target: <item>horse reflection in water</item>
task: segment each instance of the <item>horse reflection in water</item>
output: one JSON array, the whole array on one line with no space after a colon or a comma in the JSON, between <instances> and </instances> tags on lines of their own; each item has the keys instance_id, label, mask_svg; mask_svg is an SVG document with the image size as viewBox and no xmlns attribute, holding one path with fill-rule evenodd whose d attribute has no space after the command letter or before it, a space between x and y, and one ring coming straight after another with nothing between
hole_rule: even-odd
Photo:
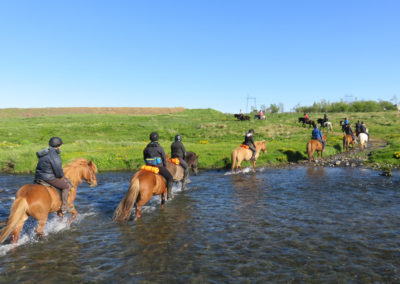
<instances>
[{"instance_id":1,"label":"horse reflection in water","mask_svg":"<svg viewBox=\"0 0 400 284\"><path fill-rule=\"evenodd\" d=\"M4 242L11 233L11 243L18 242L20 232L26 220L31 216L38 220L38 225L36 231L38 236L42 238L45 225L47 221L49 213L57 212L61 218L63 215L60 209L62 203L59 193L52 187L48 187L38 184L28 184L23 186L17 191L15 200L11 209L7 224L1 231L0 239L0 243ZM85 159L76 159L65 166L64 171L65 175L71 182L73 186L68 195L68 206L72 215L68 222L72 222L76 217L78 213L73 204L76 197L76 191L78 186L85 180L91 186L97 186L97 180L95 175L97 168L94 163Z\"/></svg>"}]
</instances>

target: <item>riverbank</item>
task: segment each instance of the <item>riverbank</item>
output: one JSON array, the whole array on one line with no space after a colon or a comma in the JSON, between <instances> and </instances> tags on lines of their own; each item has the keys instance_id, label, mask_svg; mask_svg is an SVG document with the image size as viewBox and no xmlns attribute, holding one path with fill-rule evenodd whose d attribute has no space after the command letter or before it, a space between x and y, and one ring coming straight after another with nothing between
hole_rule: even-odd
<instances>
[{"instance_id":1,"label":"riverbank","mask_svg":"<svg viewBox=\"0 0 400 284\"><path fill-rule=\"evenodd\" d=\"M96 163L100 171L137 170L142 166L142 152L148 141L150 132L157 131L160 136L160 143L168 153L176 134L182 135L186 150L199 154L199 168L204 169L230 169L230 154L243 140L244 134L252 127L255 131L255 140L267 140L267 154L261 154L257 162L257 166L271 167L306 162L306 143L310 138L312 129L298 123L299 113L267 114L265 120L236 121L232 114L226 114L210 109L157 109L158 112L142 114L126 114L127 108L112 108L105 108L103 113L101 108L91 111L86 109L87 113L71 108L69 113L67 108L60 113L53 109L36 110L36 115L26 116L26 113L35 113L35 111L28 112L24 109L0 110L0 171L12 173L32 173L36 167L37 159L35 153L46 146L50 136L60 136L64 142L61 155L64 163L78 157L90 159ZM328 136L328 142L324 152L325 164L342 152L342 136L339 123L346 115L352 123L359 119L365 121L372 138L387 141L387 146L383 148L373 148L368 153L353 151L355 155L363 157L361 165L374 166L388 166L394 168L400 166L400 159L396 158L395 153L400 151L399 112L385 112L383 113L357 113L345 114L337 113L329 114L329 118L334 127L334 132L323 130ZM311 119L316 120L324 114L311 114ZM251 164L244 162L244 167ZM354 154L346 154L344 158Z\"/></svg>"}]
</instances>

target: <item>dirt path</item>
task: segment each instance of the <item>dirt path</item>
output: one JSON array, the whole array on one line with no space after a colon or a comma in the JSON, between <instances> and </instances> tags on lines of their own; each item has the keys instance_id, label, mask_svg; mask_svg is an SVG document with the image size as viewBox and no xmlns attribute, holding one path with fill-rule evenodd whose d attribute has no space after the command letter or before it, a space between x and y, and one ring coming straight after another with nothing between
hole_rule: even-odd
<instances>
[{"instance_id":1,"label":"dirt path","mask_svg":"<svg viewBox=\"0 0 400 284\"><path fill-rule=\"evenodd\" d=\"M386 147L387 141L377 138L371 138L368 144L366 149L360 149L359 144L357 144L348 152L342 152L328 157L324 157L322 161L319 157L314 164L319 165L325 166L342 167L352 167L361 166L363 162L367 160L369 155L372 151ZM301 163L308 164L308 161L301 161Z\"/></svg>"}]
</instances>

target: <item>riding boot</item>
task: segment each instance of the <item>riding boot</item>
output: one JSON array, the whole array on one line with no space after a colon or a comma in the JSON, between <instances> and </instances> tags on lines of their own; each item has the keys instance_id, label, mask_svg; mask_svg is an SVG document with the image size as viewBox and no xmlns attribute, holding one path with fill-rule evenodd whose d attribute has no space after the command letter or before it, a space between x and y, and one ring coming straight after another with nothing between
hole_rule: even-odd
<instances>
[{"instance_id":1,"label":"riding boot","mask_svg":"<svg viewBox=\"0 0 400 284\"><path fill-rule=\"evenodd\" d=\"M254 161L255 161L255 159L256 151L253 151L252 154L251 160Z\"/></svg>"},{"instance_id":2,"label":"riding boot","mask_svg":"<svg viewBox=\"0 0 400 284\"><path fill-rule=\"evenodd\" d=\"M167 183L167 200L171 199L173 198L172 191L172 181L171 181Z\"/></svg>"},{"instance_id":3,"label":"riding boot","mask_svg":"<svg viewBox=\"0 0 400 284\"><path fill-rule=\"evenodd\" d=\"M186 184L189 173L189 169L187 168L185 169L184 170L184 174L182 182L182 189L185 189Z\"/></svg>"},{"instance_id":4,"label":"riding boot","mask_svg":"<svg viewBox=\"0 0 400 284\"><path fill-rule=\"evenodd\" d=\"M62 195L62 202L61 211L65 212L68 211L69 207L68 209L68 197L70 189L68 187L67 189L63 189L62 192L61 197Z\"/></svg>"}]
</instances>

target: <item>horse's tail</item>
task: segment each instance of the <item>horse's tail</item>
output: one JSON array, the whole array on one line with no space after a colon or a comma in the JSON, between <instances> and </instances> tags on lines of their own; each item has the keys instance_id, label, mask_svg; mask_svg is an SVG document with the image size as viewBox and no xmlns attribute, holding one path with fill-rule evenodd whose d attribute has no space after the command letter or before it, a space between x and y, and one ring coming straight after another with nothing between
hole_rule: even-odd
<instances>
[{"instance_id":1,"label":"horse's tail","mask_svg":"<svg viewBox=\"0 0 400 284\"><path fill-rule=\"evenodd\" d=\"M232 163L231 167L231 171L233 171L236 163L237 157L237 151L235 150L233 150L231 154L231 165Z\"/></svg>"},{"instance_id":2,"label":"horse's tail","mask_svg":"<svg viewBox=\"0 0 400 284\"><path fill-rule=\"evenodd\" d=\"M140 188L140 185L139 178L135 178L130 182L130 187L127 193L124 198L123 198L114 212L113 219L116 222L127 222L130 216L134 205L138 196Z\"/></svg>"},{"instance_id":3,"label":"horse's tail","mask_svg":"<svg viewBox=\"0 0 400 284\"><path fill-rule=\"evenodd\" d=\"M11 209L7 224L1 231L0 234L0 243L3 243L15 228L19 222L20 222L23 215L24 214L25 214L28 209L28 204L25 198L17 198L14 202Z\"/></svg>"}]
</instances>

